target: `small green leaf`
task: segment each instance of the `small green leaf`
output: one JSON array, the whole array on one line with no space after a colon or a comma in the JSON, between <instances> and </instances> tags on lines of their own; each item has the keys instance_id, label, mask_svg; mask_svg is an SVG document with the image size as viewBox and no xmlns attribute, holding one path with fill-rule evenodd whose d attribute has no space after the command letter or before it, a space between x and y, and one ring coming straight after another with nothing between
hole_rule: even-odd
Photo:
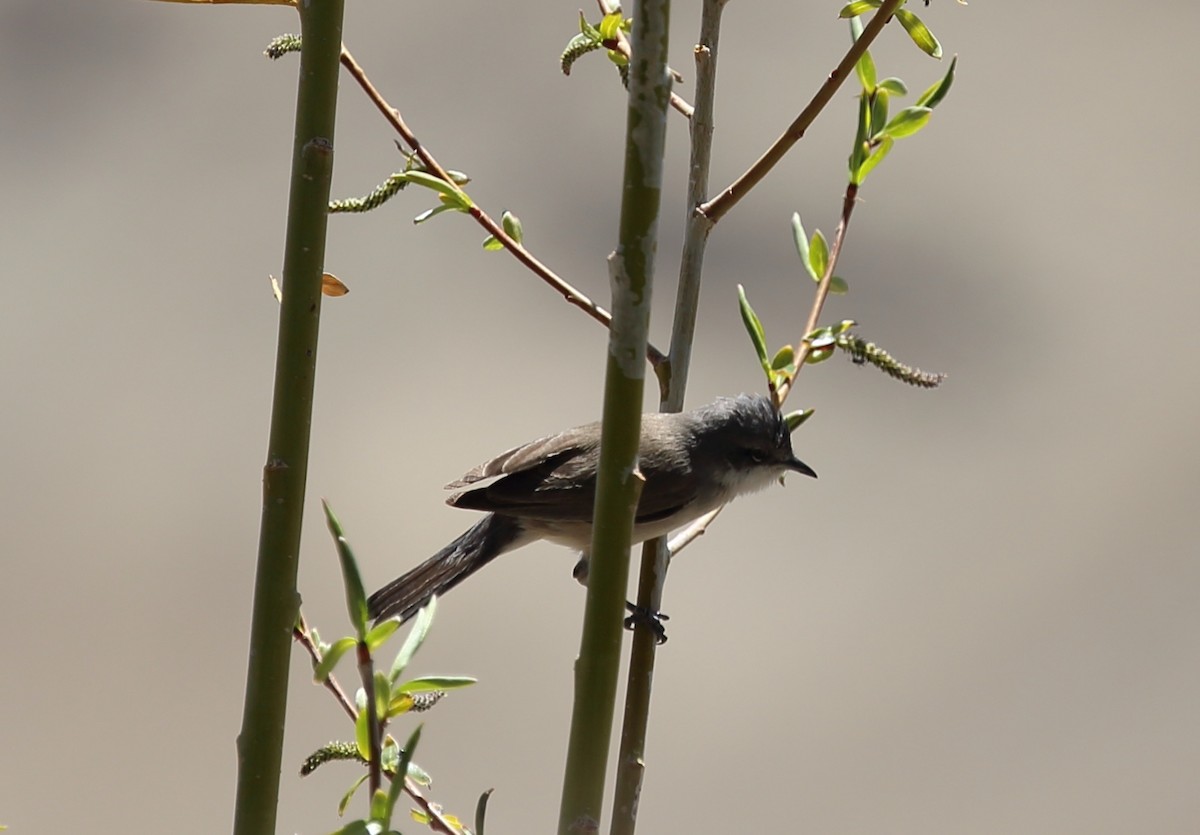
<instances>
[{"instance_id":1,"label":"small green leaf","mask_svg":"<svg viewBox=\"0 0 1200 835\"><path fill-rule=\"evenodd\" d=\"M797 428L805 422L814 414L815 410L811 408L809 409L793 412L785 416L786 423L790 432L794 432Z\"/></svg>"},{"instance_id":2,"label":"small green leaf","mask_svg":"<svg viewBox=\"0 0 1200 835\"><path fill-rule=\"evenodd\" d=\"M820 281L820 276L813 273L810 260L808 238L798 213L794 213L792 217L792 227L795 246L802 262L805 268L816 281Z\"/></svg>"},{"instance_id":3,"label":"small green leaf","mask_svg":"<svg viewBox=\"0 0 1200 835\"><path fill-rule=\"evenodd\" d=\"M397 618L390 618L374 626L367 634L364 640L368 647L372 652L379 648L398 628L400 624Z\"/></svg>"},{"instance_id":4,"label":"small green leaf","mask_svg":"<svg viewBox=\"0 0 1200 835\"><path fill-rule=\"evenodd\" d=\"M870 146L868 139L872 132L870 121L871 111L869 97L860 95L858 105L858 116L855 141L849 160L849 167L851 172L856 171L869 154Z\"/></svg>"},{"instance_id":5,"label":"small green leaf","mask_svg":"<svg viewBox=\"0 0 1200 835\"><path fill-rule=\"evenodd\" d=\"M473 204L464 192L458 187L424 171L415 170L407 172L408 181L432 190L445 197L448 203L454 208L465 211L471 208Z\"/></svg>"},{"instance_id":6,"label":"small green leaf","mask_svg":"<svg viewBox=\"0 0 1200 835\"><path fill-rule=\"evenodd\" d=\"M866 94L872 94L876 89L877 83L876 68L869 51L867 49L856 63L855 68L857 74L860 82Z\"/></svg>"},{"instance_id":7,"label":"small green leaf","mask_svg":"<svg viewBox=\"0 0 1200 835\"><path fill-rule=\"evenodd\" d=\"M325 650L319 663L314 670L314 683L324 683L345 653L356 646L357 642L355 638L347 636L340 639Z\"/></svg>"},{"instance_id":8,"label":"small green leaf","mask_svg":"<svg viewBox=\"0 0 1200 835\"><path fill-rule=\"evenodd\" d=\"M328 527L335 540L335 544L342 570L348 613L356 635L361 638L366 633L369 617L365 591L355 558L341 527L328 502L322 500Z\"/></svg>"},{"instance_id":9,"label":"small green leaf","mask_svg":"<svg viewBox=\"0 0 1200 835\"><path fill-rule=\"evenodd\" d=\"M518 217L514 214L505 210L502 214L502 224L505 232L515 241L519 244L523 243L523 227Z\"/></svg>"},{"instance_id":10,"label":"small green leaf","mask_svg":"<svg viewBox=\"0 0 1200 835\"><path fill-rule=\"evenodd\" d=\"M793 347L789 345L785 345L779 349L771 361L771 369L777 371L794 372L794 365L795 355Z\"/></svg>"},{"instance_id":11,"label":"small green leaf","mask_svg":"<svg viewBox=\"0 0 1200 835\"><path fill-rule=\"evenodd\" d=\"M488 789L482 793L477 803L475 814L475 831L474 835L485 835L484 827L486 810L488 801L494 789Z\"/></svg>"},{"instance_id":12,"label":"small green leaf","mask_svg":"<svg viewBox=\"0 0 1200 835\"><path fill-rule=\"evenodd\" d=\"M822 327L815 330L811 333L806 338L812 348L817 349L833 346L836 341L831 327Z\"/></svg>"},{"instance_id":13,"label":"small green leaf","mask_svg":"<svg viewBox=\"0 0 1200 835\"><path fill-rule=\"evenodd\" d=\"M494 236L490 235L484 240L482 245L485 250L494 251L505 249L503 243Z\"/></svg>"},{"instance_id":14,"label":"small green leaf","mask_svg":"<svg viewBox=\"0 0 1200 835\"><path fill-rule=\"evenodd\" d=\"M871 97L870 122L869 132L872 137L880 131L883 126L887 124L890 95L884 90L878 90L875 95Z\"/></svg>"},{"instance_id":15,"label":"small green leaf","mask_svg":"<svg viewBox=\"0 0 1200 835\"><path fill-rule=\"evenodd\" d=\"M596 27L589 23L581 10L579 13L580 23L580 33L586 35L596 40L600 40L600 32Z\"/></svg>"},{"instance_id":16,"label":"small green leaf","mask_svg":"<svg viewBox=\"0 0 1200 835\"><path fill-rule=\"evenodd\" d=\"M358 714L355 721L355 741L360 757L364 760L369 762L371 754L370 750L368 722L372 720L371 711L367 709L364 700L364 704L360 704Z\"/></svg>"},{"instance_id":17,"label":"small green leaf","mask_svg":"<svg viewBox=\"0 0 1200 835\"><path fill-rule=\"evenodd\" d=\"M895 139L911 136L923 128L928 123L933 111L927 107L912 106L902 109L883 129L883 135Z\"/></svg>"},{"instance_id":18,"label":"small green leaf","mask_svg":"<svg viewBox=\"0 0 1200 835\"><path fill-rule=\"evenodd\" d=\"M764 371L769 372L769 362L766 345L765 335L761 322L748 301L743 285L738 284L739 305L742 319Z\"/></svg>"},{"instance_id":19,"label":"small green leaf","mask_svg":"<svg viewBox=\"0 0 1200 835\"><path fill-rule=\"evenodd\" d=\"M395 691L399 694L406 694L431 691L459 689L477 683L477 679L471 677L457 676L426 676L412 679L399 686Z\"/></svg>"},{"instance_id":20,"label":"small green leaf","mask_svg":"<svg viewBox=\"0 0 1200 835\"><path fill-rule=\"evenodd\" d=\"M840 336L857 326L858 323L854 320L844 320L829 330L834 337Z\"/></svg>"},{"instance_id":21,"label":"small green leaf","mask_svg":"<svg viewBox=\"0 0 1200 835\"><path fill-rule=\"evenodd\" d=\"M370 774L364 774L356 780L342 797L337 808L337 813L339 817L344 816L345 811L357 790L368 778Z\"/></svg>"},{"instance_id":22,"label":"small green leaf","mask_svg":"<svg viewBox=\"0 0 1200 835\"><path fill-rule=\"evenodd\" d=\"M599 33L602 40L607 41L615 40L620 32L623 21L622 13L619 10L605 15L602 19L599 26Z\"/></svg>"},{"instance_id":23,"label":"small green leaf","mask_svg":"<svg viewBox=\"0 0 1200 835\"><path fill-rule=\"evenodd\" d=\"M839 12L839 18L853 18L880 7L882 0L854 0L843 7Z\"/></svg>"},{"instance_id":24,"label":"small green leaf","mask_svg":"<svg viewBox=\"0 0 1200 835\"><path fill-rule=\"evenodd\" d=\"M805 364L817 364L826 360L835 353L833 348L823 348L821 349L814 349L808 356Z\"/></svg>"},{"instance_id":25,"label":"small green leaf","mask_svg":"<svg viewBox=\"0 0 1200 835\"><path fill-rule=\"evenodd\" d=\"M852 181L857 185L861 185L865 180L867 176L887 155L893 147L895 140L889 136L885 136L881 140L853 174Z\"/></svg>"},{"instance_id":26,"label":"small green leaf","mask_svg":"<svg viewBox=\"0 0 1200 835\"><path fill-rule=\"evenodd\" d=\"M900 79L896 77L889 77L879 82L878 87L885 90L894 95L902 96L907 94L907 88L904 82Z\"/></svg>"},{"instance_id":27,"label":"small green leaf","mask_svg":"<svg viewBox=\"0 0 1200 835\"><path fill-rule=\"evenodd\" d=\"M391 683L387 675L382 670L375 670L373 678L376 709L376 715L382 717L386 715L392 697L391 688Z\"/></svg>"},{"instance_id":28,"label":"small green leaf","mask_svg":"<svg viewBox=\"0 0 1200 835\"><path fill-rule=\"evenodd\" d=\"M404 777L407 773L413 752L419 741L421 733L422 726L418 725L409 738L407 742L399 753L399 758L395 774L388 791L387 820L390 825L391 816L403 790L404 784Z\"/></svg>"},{"instance_id":29,"label":"small green leaf","mask_svg":"<svg viewBox=\"0 0 1200 835\"><path fill-rule=\"evenodd\" d=\"M930 86L916 101L916 105L934 108L943 100L950 89L954 81L957 59L955 55L950 63L946 73L941 80Z\"/></svg>"},{"instance_id":30,"label":"small green leaf","mask_svg":"<svg viewBox=\"0 0 1200 835\"><path fill-rule=\"evenodd\" d=\"M419 610L408 635L390 670L389 675L392 682L397 682L405 669L427 636L431 624L436 610L436 597L432 597L426 605Z\"/></svg>"},{"instance_id":31,"label":"small green leaf","mask_svg":"<svg viewBox=\"0 0 1200 835\"><path fill-rule=\"evenodd\" d=\"M846 281L838 276L834 275L831 278L829 289L830 294L843 295L847 293L849 289Z\"/></svg>"},{"instance_id":32,"label":"small green leaf","mask_svg":"<svg viewBox=\"0 0 1200 835\"><path fill-rule=\"evenodd\" d=\"M414 225L418 225L437 215L447 211L465 211L460 207L452 204L448 202L444 202L433 208L427 210L417 215L413 220Z\"/></svg>"},{"instance_id":33,"label":"small green leaf","mask_svg":"<svg viewBox=\"0 0 1200 835\"><path fill-rule=\"evenodd\" d=\"M916 45L923 51L935 58L939 58L943 55L940 43L924 23L917 15L906 9L897 9L895 16L900 22Z\"/></svg>"},{"instance_id":34,"label":"small green leaf","mask_svg":"<svg viewBox=\"0 0 1200 835\"><path fill-rule=\"evenodd\" d=\"M810 271L818 282L823 278L828 266L828 259L829 253L827 241L818 229L813 235L809 245L810 253Z\"/></svg>"},{"instance_id":35,"label":"small green leaf","mask_svg":"<svg viewBox=\"0 0 1200 835\"><path fill-rule=\"evenodd\" d=\"M388 792L381 788L376 790L371 799L370 808L370 818L374 821L379 821L385 824L390 823L390 818L388 800Z\"/></svg>"}]
</instances>

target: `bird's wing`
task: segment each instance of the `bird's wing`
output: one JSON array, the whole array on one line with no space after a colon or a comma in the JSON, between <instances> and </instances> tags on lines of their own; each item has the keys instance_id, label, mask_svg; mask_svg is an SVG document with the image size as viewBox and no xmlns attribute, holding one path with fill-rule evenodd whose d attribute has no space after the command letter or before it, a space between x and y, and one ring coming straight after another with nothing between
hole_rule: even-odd
<instances>
[{"instance_id":1,"label":"bird's wing","mask_svg":"<svg viewBox=\"0 0 1200 835\"><path fill-rule=\"evenodd\" d=\"M503 476L491 484L455 494L447 500L451 506L531 518L565 521L591 521L595 492L596 431L571 430L560 435L544 438L510 450L476 467L448 487L462 487L490 477ZM637 512L637 522L646 522L668 517L695 499L693 480L687 477L686 469L677 466L642 472L647 480Z\"/></svg>"}]
</instances>

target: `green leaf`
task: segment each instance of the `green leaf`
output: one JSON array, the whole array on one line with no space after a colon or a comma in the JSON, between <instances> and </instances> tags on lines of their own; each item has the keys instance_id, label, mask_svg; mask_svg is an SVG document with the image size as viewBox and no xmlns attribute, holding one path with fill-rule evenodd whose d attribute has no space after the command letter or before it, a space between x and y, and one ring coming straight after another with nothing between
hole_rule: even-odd
<instances>
[{"instance_id":1,"label":"green leaf","mask_svg":"<svg viewBox=\"0 0 1200 835\"><path fill-rule=\"evenodd\" d=\"M619 10L605 15L602 19L599 26L599 33L602 40L607 41L615 40L620 32L623 21L622 13Z\"/></svg>"},{"instance_id":2,"label":"green leaf","mask_svg":"<svg viewBox=\"0 0 1200 835\"><path fill-rule=\"evenodd\" d=\"M350 823L331 834L333 835L380 835L384 829L376 822L370 822L360 819L349 822Z\"/></svg>"},{"instance_id":3,"label":"green leaf","mask_svg":"<svg viewBox=\"0 0 1200 835\"><path fill-rule=\"evenodd\" d=\"M447 202L444 202L433 208L427 210L417 215L413 220L414 225L418 225L437 215L447 211L466 211L460 207Z\"/></svg>"},{"instance_id":4,"label":"green leaf","mask_svg":"<svg viewBox=\"0 0 1200 835\"><path fill-rule=\"evenodd\" d=\"M779 349L771 361L771 369L777 371L794 372L794 365L795 355L793 347L789 345L785 345Z\"/></svg>"},{"instance_id":5,"label":"green leaf","mask_svg":"<svg viewBox=\"0 0 1200 835\"><path fill-rule=\"evenodd\" d=\"M515 242L519 244L523 243L523 227L518 217L514 214L505 210L502 214L502 225L505 231Z\"/></svg>"},{"instance_id":6,"label":"green leaf","mask_svg":"<svg viewBox=\"0 0 1200 835\"><path fill-rule=\"evenodd\" d=\"M344 816L345 811L357 790L368 778L370 774L364 774L356 780L342 797L337 808L337 813L339 817Z\"/></svg>"},{"instance_id":7,"label":"green leaf","mask_svg":"<svg viewBox=\"0 0 1200 835\"><path fill-rule=\"evenodd\" d=\"M908 91L904 82L900 79L896 77L889 77L879 82L878 87L887 91L892 94L901 96L906 95Z\"/></svg>"},{"instance_id":8,"label":"green leaf","mask_svg":"<svg viewBox=\"0 0 1200 835\"><path fill-rule=\"evenodd\" d=\"M942 54L942 49L936 38L924 23L917 15L906 9L898 9L895 13L895 17L899 20L915 44L923 51L935 58L940 58Z\"/></svg>"},{"instance_id":9,"label":"green leaf","mask_svg":"<svg viewBox=\"0 0 1200 835\"><path fill-rule=\"evenodd\" d=\"M397 630L400 625L399 620L395 618L390 618L374 626L367 634L364 640L368 647L372 652L376 650Z\"/></svg>"},{"instance_id":10,"label":"green leaf","mask_svg":"<svg viewBox=\"0 0 1200 835\"><path fill-rule=\"evenodd\" d=\"M933 111L927 107L912 106L902 109L883 129L883 135L895 139L911 136L923 128L928 123Z\"/></svg>"},{"instance_id":11,"label":"green leaf","mask_svg":"<svg viewBox=\"0 0 1200 835\"><path fill-rule=\"evenodd\" d=\"M431 624L436 610L436 596L419 610L408 635L390 670L389 675L392 682L397 682L405 669L427 636Z\"/></svg>"},{"instance_id":12,"label":"green leaf","mask_svg":"<svg viewBox=\"0 0 1200 835\"><path fill-rule=\"evenodd\" d=\"M843 19L856 17L869 11L880 7L882 0L854 0L843 7L839 12L839 18Z\"/></svg>"},{"instance_id":13,"label":"green leaf","mask_svg":"<svg viewBox=\"0 0 1200 835\"><path fill-rule=\"evenodd\" d=\"M946 73L941 80L930 86L916 101L916 105L934 108L943 100L950 89L954 80L957 60L957 56L953 56Z\"/></svg>"},{"instance_id":14,"label":"green leaf","mask_svg":"<svg viewBox=\"0 0 1200 835\"><path fill-rule=\"evenodd\" d=\"M355 721L355 739L359 754L362 759L369 762L371 754L370 747L368 722L372 720L371 711L367 709L364 698L363 703L359 705L358 714Z\"/></svg>"},{"instance_id":15,"label":"green leaf","mask_svg":"<svg viewBox=\"0 0 1200 835\"><path fill-rule=\"evenodd\" d=\"M857 75L865 93L870 94L876 90L877 83L876 68L869 51L867 49L856 63L855 68Z\"/></svg>"},{"instance_id":16,"label":"green leaf","mask_svg":"<svg viewBox=\"0 0 1200 835\"><path fill-rule=\"evenodd\" d=\"M805 422L814 414L815 410L811 408L809 409L793 412L785 416L786 423L790 432L794 432L797 428Z\"/></svg>"},{"instance_id":17,"label":"green leaf","mask_svg":"<svg viewBox=\"0 0 1200 835\"><path fill-rule=\"evenodd\" d=\"M828 259L829 253L827 241L818 229L813 235L809 245L810 253L810 271L818 282L823 278L828 266Z\"/></svg>"},{"instance_id":18,"label":"green leaf","mask_svg":"<svg viewBox=\"0 0 1200 835\"><path fill-rule=\"evenodd\" d=\"M817 364L830 358L834 352L834 348L824 348L820 349L814 349L808 356L805 364Z\"/></svg>"},{"instance_id":19,"label":"green leaf","mask_svg":"<svg viewBox=\"0 0 1200 835\"><path fill-rule=\"evenodd\" d=\"M840 336L857 326L858 323L854 320L844 320L829 330L834 337Z\"/></svg>"},{"instance_id":20,"label":"green leaf","mask_svg":"<svg viewBox=\"0 0 1200 835\"><path fill-rule=\"evenodd\" d=\"M597 41L601 39L600 32L596 27L589 23L581 10L579 13L580 23L580 30L581 34L587 35Z\"/></svg>"},{"instance_id":21,"label":"green leaf","mask_svg":"<svg viewBox=\"0 0 1200 835\"><path fill-rule=\"evenodd\" d=\"M504 249L504 244L494 236L490 235L484 240L482 245L485 250L492 251L500 250Z\"/></svg>"},{"instance_id":22,"label":"green leaf","mask_svg":"<svg viewBox=\"0 0 1200 835\"><path fill-rule=\"evenodd\" d=\"M895 142L891 136L884 136L874 149L853 173L851 181L860 186L865 180L867 176L887 155L891 150Z\"/></svg>"},{"instance_id":23,"label":"green leaf","mask_svg":"<svg viewBox=\"0 0 1200 835\"><path fill-rule=\"evenodd\" d=\"M486 810L488 801L494 789L488 789L482 793L477 802L475 814L475 831L474 835L485 835L484 827Z\"/></svg>"},{"instance_id":24,"label":"green leaf","mask_svg":"<svg viewBox=\"0 0 1200 835\"><path fill-rule=\"evenodd\" d=\"M390 818L388 804L388 792L381 788L376 790L371 799L370 808L370 816L372 820L382 822L386 827L390 822Z\"/></svg>"},{"instance_id":25,"label":"green leaf","mask_svg":"<svg viewBox=\"0 0 1200 835\"><path fill-rule=\"evenodd\" d=\"M373 678L376 716L383 717L387 715L389 705L392 697L390 680L386 674L380 670L375 670Z\"/></svg>"},{"instance_id":26,"label":"green leaf","mask_svg":"<svg viewBox=\"0 0 1200 835\"><path fill-rule=\"evenodd\" d=\"M471 677L457 676L426 676L415 678L406 682L395 689L398 694L458 689L477 683L477 679Z\"/></svg>"},{"instance_id":27,"label":"green leaf","mask_svg":"<svg viewBox=\"0 0 1200 835\"><path fill-rule=\"evenodd\" d=\"M335 540L336 549L340 560L345 590L348 613L356 635L360 638L364 636L369 622L369 615L365 591L355 558L341 527L328 502L322 500L328 527Z\"/></svg>"},{"instance_id":28,"label":"green leaf","mask_svg":"<svg viewBox=\"0 0 1200 835\"><path fill-rule=\"evenodd\" d=\"M357 642L355 638L347 636L340 639L326 649L319 664L314 669L314 683L324 683L328 678L344 654L356 646Z\"/></svg>"},{"instance_id":29,"label":"green leaf","mask_svg":"<svg viewBox=\"0 0 1200 835\"><path fill-rule=\"evenodd\" d=\"M738 288L739 304L741 315L744 325L751 339L757 355L764 371L769 372L769 362L766 345L765 335L761 322L748 301L743 285L739 284Z\"/></svg>"},{"instance_id":30,"label":"green leaf","mask_svg":"<svg viewBox=\"0 0 1200 835\"><path fill-rule=\"evenodd\" d=\"M399 759L395 774L390 784L387 796L387 811L386 822L390 825L391 816L403 790L404 778L407 774L412 755L420 739L422 726L418 725L399 754Z\"/></svg>"},{"instance_id":31,"label":"green leaf","mask_svg":"<svg viewBox=\"0 0 1200 835\"><path fill-rule=\"evenodd\" d=\"M858 116L855 141L849 160L849 168L851 172L856 171L869 154L870 148L868 138L871 133L870 116L871 112L869 98L865 96L859 96Z\"/></svg>"},{"instance_id":32,"label":"green leaf","mask_svg":"<svg viewBox=\"0 0 1200 835\"><path fill-rule=\"evenodd\" d=\"M446 182L435 176L423 171L415 170L407 172L407 179L413 183L435 191L446 198L448 203L453 204L453 207L463 211L470 209L473 205L469 198L458 186Z\"/></svg>"},{"instance_id":33,"label":"green leaf","mask_svg":"<svg viewBox=\"0 0 1200 835\"><path fill-rule=\"evenodd\" d=\"M890 96L885 90L878 90L875 95L871 97L870 124L869 130L872 137L879 132L882 127L887 124L888 118L888 109Z\"/></svg>"},{"instance_id":34,"label":"green leaf","mask_svg":"<svg viewBox=\"0 0 1200 835\"><path fill-rule=\"evenodd\" d=\"M820 276L813 273L810 261L808 237L798 213L794 213L792 217L792 227L795 246L802 262L805 268L816 282L820 280Z\"/></svg>"},{"instance_id":35,"label":"green leaf","mask_svg":"<svg viewBox=\"0 0 1200 835\"><path fill-rule=\"evenodd\" d=\"M834 275L831 278L829 289L830 294L843 295L847 293L849 289L846 281L838 276Z\"/></svg>"}]
</instances>

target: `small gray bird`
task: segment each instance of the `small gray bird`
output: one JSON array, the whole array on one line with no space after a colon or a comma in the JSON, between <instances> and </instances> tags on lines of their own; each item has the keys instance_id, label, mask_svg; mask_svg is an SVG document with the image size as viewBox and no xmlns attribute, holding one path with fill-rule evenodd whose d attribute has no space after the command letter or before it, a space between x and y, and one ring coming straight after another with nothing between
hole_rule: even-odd
<instances>
[{"instance_id":1,"label":"small gray bird","mask_svg":"<svg viewBox=\"0 0 1200 835\"><path fill-rule=\"evenodd\" d=\"M446 488L455 490L494 477L493 483L454 494L446 502L454 507L485 511L487 515L436 554L373 594L368 602L371 616L377 620L393 616L408 620L435 594L440 596L499 555L544 538L582 553L574 575L586 582L601 431L599 423L592 423L515 447L473 469ZM638 467L645 479L631 535L634 543L662 536L743 494L761 490L790 470L816 477L812 469L794 456L787 423L768 398L760 395L723 398L693 411L673 414L651 413L642 416Z\"/></svg>"}]
</instances>

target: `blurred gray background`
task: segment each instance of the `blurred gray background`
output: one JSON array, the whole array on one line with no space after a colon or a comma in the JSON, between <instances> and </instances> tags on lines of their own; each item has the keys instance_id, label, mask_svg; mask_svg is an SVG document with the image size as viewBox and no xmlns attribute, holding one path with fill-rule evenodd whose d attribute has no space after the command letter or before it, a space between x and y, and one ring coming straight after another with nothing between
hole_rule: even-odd
<instances>
[{"instance_id":1,"label":"blurred gray background","mask_svg":"<svg viewBox=\"0 0 1200 835\"><path fill-rule=\"evenodd\" d=\"M936 4L920 12L960 64L957 86L922 136L902 142L866 185L840 271L852 292L828 305L826 321L850 318L902 360L952 375L940 392L917 392L840 358L806 372L790 404L817 408L796 449L822 475L739 502L674 567L665 602L672 634L657 666L642 831L880 833L1192 833L1200 831L1200 622L1198 380L1194 360L1198 257L1193 44L1200 8L1177 0L1141 10L1122 2ZM0 311L4 558L0 628L8 648L0 690L0 821L19 833L47 831L66 819L107 834L168 817L175 832L216 833L230 826L277 314L266 276L280 272L297 60L261 57L270 37L299 28L288 9L8 0L0 8L0 250L8 290ZM432 553L476 518L444 506L441 485L502 448L597 416L606 334L503 255L481 251L482 232L462 215L411 225L430 198L413 190L369 217L333 217L327 264L353 291L325 305L301 580L307 616L331 638L346 631L338 568L317 508L322 495L338 509L373 588ZM496 216L507 207L523 218L529 247L596 299L609 297L604 258L615 243L624 104L613 70L596 55L562 78L556 56L577 28L577 5L420 2L350 4L348 45L442 163L471 172L471 195ZM481 681L428 716L419 761L436 777L432 797L468 818L480 791L494 786L489 823L495 832L549 831L555 824L583 593L569 576L574 557L547 544L504 559L451 595L413 672L475 674ZM833 233L856 105L849 85L804 141L712 235L689 403L763 387L734 302L744 282L776 345L797 338L812 295L789 237L790 213ZM847 45L836 3L775 2L731 2L723 31L713 188L727 184L791 121ZM335 802L358 770L334 765L301 782L296 770L305 754L350 728L296 651L279 832L320 833L336 829ZM334 193L361 195L399 165L391 132L348 80L342 86ZM665 346L684 211L685 124L673 116L654 335ZM874 51L881 75L901 75L917 92L945 71L893 28ZM676 3L672 52L690 99L698 1Z\"/></svg>"}]
</instances>

